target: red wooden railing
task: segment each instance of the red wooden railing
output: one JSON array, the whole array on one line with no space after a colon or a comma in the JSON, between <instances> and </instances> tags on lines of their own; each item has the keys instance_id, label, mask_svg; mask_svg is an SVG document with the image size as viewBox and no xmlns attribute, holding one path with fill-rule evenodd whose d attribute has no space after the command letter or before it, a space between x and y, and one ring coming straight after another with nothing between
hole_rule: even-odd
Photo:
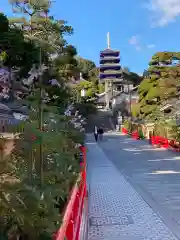
<instances>
[{"instance_id":1,"label":"red wooden railing","mask_svg":"<svg viewBox=\"0 0 180 240\"><path fill-rule=\"evenodd\" d=\"M85 156L86 151L85 147L80 147L81 151L83 152L84 160L83 167L82 165L80 176L77 182L74 187L69 201L65 211L62 224L60 228L54 237L54 240L80 240L80 228L82 216L83 209L84 205L84 201L87 195L86 180L86 154Z\"/></svg>"}]
</instances>

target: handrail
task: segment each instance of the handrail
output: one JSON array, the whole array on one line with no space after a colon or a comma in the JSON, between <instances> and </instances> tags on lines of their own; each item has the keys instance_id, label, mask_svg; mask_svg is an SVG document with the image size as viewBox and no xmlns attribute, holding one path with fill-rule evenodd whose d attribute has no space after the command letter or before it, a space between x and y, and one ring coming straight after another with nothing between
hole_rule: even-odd
<instances>
[{"instance_id":1,"label":"handrail","mask_svg":"<svg viewBox=\"0 0 180 240\"><path fill-rule=\"evenodd\" d=\"M65 240L63 239L70 240L79 240L81 222L83 209L84 205L84 201L86 196L86 164L85 147L84 150L84 165L82 170L81 171L79 178L76 183L72 191L70 199L66 208L61 227L60 228L57 232L54 237L55 240Z\"/></svg>"},{"instance_id":2,"label":"handrail","mask_svg":"<svg viewBox=\"0 0 180 240\"><path fill-rule=\"evenodd\" d=\"M72 209L78 192L78 187L77 183L76 183L73 189L72 194L66 209L63 219L62 224L58 232L57 231L56 240L64 240L64 237L66 233L66 230L71 219Z\"/></svg>"}]
</instances>

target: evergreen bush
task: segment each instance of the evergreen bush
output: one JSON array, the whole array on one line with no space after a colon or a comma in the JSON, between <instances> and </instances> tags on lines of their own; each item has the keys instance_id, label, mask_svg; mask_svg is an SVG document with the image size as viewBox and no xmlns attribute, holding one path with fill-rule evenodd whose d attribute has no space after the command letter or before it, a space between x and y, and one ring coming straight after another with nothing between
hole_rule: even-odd
<instances>
[{"instance_id":1,"label":"evergreen bush","mask_svg":"<svg viewBox=\"0 0 180 240\"><path fill-rule=\"evenodd\" d=\"M78 177L80 169L79 162L79 149L75 147L79 141L83 141L83 134L79 134L79 130L73 129L73 126L67 121L56 118L54 123L50 119L46 118L46 127L43 132L39 130L37 121L28 121L24 122L24 132L20 134L20 139L15 139L15 148L12 153L11 158L7 161L6 157L1 158L0 163L0 183L1 191L0 195L1 207L0 211L1 221L1 239L15 239L20 238L26 240L52 239L52 235L60 226L62 219L63 211L66 205L69 194ZM40 181L40 177L42 169L40 156L39 153L40 143L42 143L43 151L43 185Z\"/></svg>"}]
</instances>

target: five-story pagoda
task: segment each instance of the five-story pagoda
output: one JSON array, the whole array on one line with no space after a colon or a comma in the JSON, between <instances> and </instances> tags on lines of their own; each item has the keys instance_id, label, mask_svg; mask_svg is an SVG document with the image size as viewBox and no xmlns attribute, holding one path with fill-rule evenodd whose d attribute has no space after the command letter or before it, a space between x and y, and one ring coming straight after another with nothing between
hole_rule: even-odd
<instances>
[{"instance_id":1,"label":"five-story pagoda","mask_svg":"<svg viewBox=\"0 0 180 240\"><path fill-rule=\"evenodd\" d=\"M100 52L100 75L99 73L100 82L104 82L105 83L106 101L106 108L109 108L110 97L112 99L114 86L118 87L117 86L122 84L122 72L120 64L120 51L110 49L110 41L109 32L107 35L107 40L108 48L103 51Z\"/></svg>"}]
</instances>

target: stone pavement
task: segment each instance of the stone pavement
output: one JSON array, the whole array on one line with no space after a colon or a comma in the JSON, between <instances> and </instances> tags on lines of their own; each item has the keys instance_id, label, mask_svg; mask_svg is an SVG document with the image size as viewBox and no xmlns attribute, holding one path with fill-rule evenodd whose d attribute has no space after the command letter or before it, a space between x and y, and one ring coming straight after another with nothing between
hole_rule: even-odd
<instances>
[{"instance_id":1,"label":"stone pavement","mask_svg":"<svg viewBox=\"0 0 180 240\"><path fill-rule=\"evenodd\" d=\"M89 219L88 240L178 240L163 222L160 218L142 198L112 163L106 156L98 144L94 142L90 134L87 138L88 153L87 154L89 194Z\"/></svg>"},{"instance_id":2,"label":"stone pavement","mask_svg":"<svg viewBox=\"0 0 180 240\"><path fill-rule=\"evenodd\" d=\"M153 147L146 141L137 141L132 139L127 136L118 136L112 133L104 137L104 141L99 144L108 158L114 165L128 180L136 190L145 200L153 209L153 210L159 214L165 223L180 239L180 154Z\"/></svg>"}]
</instances>

